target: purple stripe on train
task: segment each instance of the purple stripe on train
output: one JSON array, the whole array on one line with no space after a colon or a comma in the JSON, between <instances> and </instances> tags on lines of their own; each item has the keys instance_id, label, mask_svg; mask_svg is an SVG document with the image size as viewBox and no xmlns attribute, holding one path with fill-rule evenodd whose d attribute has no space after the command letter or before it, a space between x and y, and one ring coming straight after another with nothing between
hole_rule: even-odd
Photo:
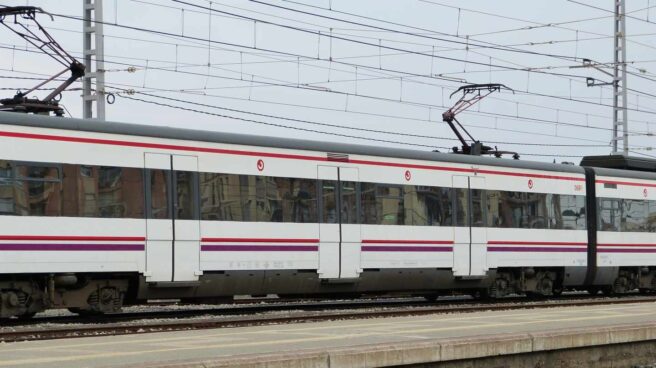
<instances>
[{"instance_id":1,"label":"purple stripe on train","mask_svg":"<svg viewBox=\"0 0 656 368\"><path fill-rule=\"evenodd\" d=\"M620 248L606 248L600 247L599 249L598 247L598 252L603 253L656 253L656 249L650 249Z\"/></svg>"},{"instance_id":2,"label":"purple stripe on train","mask_svg":"<svg viewBox=\"0 0 656 368\"><path fill-rule=\"evenodd\" d=\"M0 251L145 251L145 244L116 244L86 243L0 243Z\"/></svg>"},{"instance_id":3,"label":"purple stripe on train","mask_svg":"<svg viewBox=\"0 0 656 368\"><path fill-rule=\"evenodd\" d=\"M364 252L453 252L453 247L445 246L446 247L430 246L362 246L361 249Z\"/></svg>"},{"instance_id":4,"label":"purple stripe on train","mask_svg":"<svg viewBox=\"0 0 656 368\"><path fill-rule=\"evenodd\" d=\"M487 247L488 252L587 252L587 247L575 247L571 248L565 247L498 247Z\"/></svg>"},{"instance_id":5,"label":"purple stripe on train","mask_svg":"<svg viewBox=\"0 0 656 368\"><path fill-rule=\"evenodd\" d=\"M241 244L237 245L201 245L201 251L305 251L303 252L312 251L318 251L318 246L314 245L310 246L311 245L248 245Z\"/></svg>"}]
</instances>

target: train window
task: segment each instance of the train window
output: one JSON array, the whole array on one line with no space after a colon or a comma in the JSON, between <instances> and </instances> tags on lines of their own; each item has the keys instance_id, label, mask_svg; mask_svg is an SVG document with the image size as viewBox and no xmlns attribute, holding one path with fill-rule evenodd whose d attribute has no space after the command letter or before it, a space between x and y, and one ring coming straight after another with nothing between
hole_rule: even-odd
<instances>
[{"instance_id":1,"label":"train window","mask_svg":"<svg viewBox=\"0 0 656 368\"><path fill-rule=\"evenodd\" d=\"M549 229L583 230L587 229L586 217L585 196L550 194L549 194L547 196L547 208L549 215Z\"/></svg>"},{"instance_id":2,"label":"train window","mask_svg":"<svg viewBox=\"0 0 656 368\"><path fill-rule=\"evenodd\" d=\"M650 232L656 232L656 201L647 201L647 219L646 223L647 231Z\"/></svg>"},{"instance_id":3,"label":"train window","mask_svg":"<svg viewBox=\"0 0 656 368\"><path fill-rule=\"evenodd\" d=\"M358 208L357 210L358 204L357 187L358 183L348 181L350 182L341 182L340 195L341 193L341 215L340 219L341 223L348 224L358 224Z\"/></svg>"},{"instance_id":4,"label":"train window","mask_svg":"<svg viewBox=\"0 0 656 368\"><path fill-rule=\"evenodd\" d=\"M178 219L190 220L197 219L196 198L196 189L197 185L194 172L176 171L175 174L176 193L175 204L175 218Z\"/></svg>"},{"instance_id":5,"label":"train window","mask_svg":"<svg viewBox=\"0 0 656 368\"><path fill-rule=\"evenodd\" d=\"M620 227L621 219L621 199L599 198L598 201L599 223L598 226L599 231L612 231L616 232L620 231L621 225Z\"/></svg>"},{"instance_id":6,"label":"train window","mask_svg":"<svg viewBox=\"0 0 656 368\"><path fill-rule=\"evenodd\" d=\"M144 218L144 203L143 170L136 168L78 165L62 165L63 184L62 197L62 215L73 217L133 218Z\"/></svg>"},{"instance_id":7,"label":"train window","mask_svg":"<svg viewBox=\"0 0 656 368\"><path fill-rule=\"evenodd\" d=\"M143 174L142 169L99 166L97 170L97 211L96 216L106 218L144 218L144 213Z\"/></svg>"},{"instance_id":8,"label":"train window","mask_svg":"<svg viewBox=\"0 0 656 368\"><path fill-rule=\"evenodd\" d=\"M465 188L454 188L455 218L455 226L469 226L469 214L470 210L469 205L469 189Z\"/></svg>"},{"instance_id":9,"label":"train window","mask_svg":"<svg viewBox=\"0 0 656 368\"><path fill-rule=\"evenodd\" d=\"M471 213L470 226L475 227L485 227L484 214L484 191L479 189L470 189L471 203Z\"/></svg>"},{"instance_id":10,"label":"train window","mask_svg":"<svg viewBox=\"0 0 656 368\"><path fill-rule=\"evenodd\" d=\"M585 212L585 196L580 196L538 193L515 192L491 190L486 192L487 202L487 225L491 227L506 228L551 229L559 229L582 230L586 229Z\"/></svg>"},{"instance_id":11,"label":"train window","mask_svg":"<svg viewBox=\"0 0 656 368\"><path fill-rule=\"evenodd\" d=\"M56 166L47 165L31 164L19 164L15 166L16 177L17 179L40 180L52 180L56 181L60 180L59 168Z\"/></svg>"},{"instance_id":12,"label":"train window","mask_svg":"<svg viewBox=\"0 0 656 368\"><path fill-rule=\"evenodd\" d=\"M206 173L200 173L201 220L207 220L230 221L243 221L242 202L242 191L248 199L249 194L254 197L254 193L249 193L248 177L234 174ZM249 200L245 203L249 206ZM243 179L247 179L242 184ZM253 200L253 206L255 201Z\"/></svg>"},{"instance_id":13,"label":"train window","mask_svg":"<svg viewBox=\"0 0 656 368\"><path fill-rule=\"evenodd\" d=\"M362 223L367 224L392 225L405 225L405 213L403 191L403 187L398 185L393 185L373 183L361 183L361 193Z\"/></svg>"},{"instance_id":14,"label":"train window","mask_svg":"<svg viewBox=\"0 0 656 368\"><path fill-rule=\"evenodd\" d=\"M170 176L171 172L167 170L150 169L150 201L149 218L156 219L167 219L171 218L169 194L170 188Z\"/></svg>"},{"instance_id":15,"label":"train window","mask_svg":"<svg viewBox=\"0 0 656 368\"><path fill-rule=\"evenodd\" d=\"M426 225L439 226L453 226L452 190L450 188L432 187L423 187L419 186L417 190L419 204L424 204L426 208L426 215L427 221Z\"/></svg>"},{"instance_id":16,"label":"train window","mask_svg":"<svg viewBox=\"0 0 656 368\"><path fill-rule=\"evenodd\" d=\"M405 225L424 226L452 226L452 217L451 192L450 188L446 188L422 186L404 186Z\"/></svg>"},{"instance_id":17,"label":"train window","mask_svg":"<svg viewBox=\"0 0 656 368\"><path fill-rule=\"evenodd\" d=\"M0 179L11 179L13 176L13 166L11 162L6 160L0 160Z\"/></svg>"},{"instance_id":18,"label":"train window","mask_svg":"<svg viewBox=\"0 0 656 368\"><path fill-rule=\"evenodd\" d=\"M600 214L599 221L599 231L632 232L656 232L656 201L612 198L598 198L598 205Z\"/></svg>"},{"instance_id":19,"label":"train window","mask_svg":"<svg viewBox=\"0 0 656 368\"><path fill-rule=\"evenodd\" d=\"M377 216L376 199L376 184L370 183L360 183L361 191L361 224L378 224Z\"/></svg>"},{"instance_id":20,"label":"train window","mask_svg":"<svg viewBox=\"0 0 656 368\"><path fill-rule=\"evenodd\" d=\"M647 220L648 216L647 209L648 206L646 201L640 200L636 200L624 199L622 202L622 209L621 232L643 232L647 231Z\"/></svg>"},{"instance_id":21,"label":"train window","mask_svg":"<svg viewBox=\"0 0 656 368\"><path fill-rule=\"evenodd\" d=\"M324 223L337 223L338 221L336 209L337 197L336 199L337 191L337 182L333 181L323 180L321 183L321 194L322 210L321 221Z\"/></svg>"},{"instance_id":22,"label":"train window","mask_svg":"<svg viewBox=\"0 0 656 368\"><path fill-rule=\"evenodd\" d=\"M52 165L34 165L4 161L0 161L0 213L7 215L24 216L61 216L61 184L58 166Z\"/></svg>"},{"instance_id":23,"label":"train window","mask_svg":"<svg viewBox=\"0 0 656 368\"><path fill-rule=\"evenodd\" d=\"M318 222L316 180L307 179L255 176L228 174L200 173L201 220L236 221L283 222L295 222L299 223Z\"/></svg>"}]
</instances>

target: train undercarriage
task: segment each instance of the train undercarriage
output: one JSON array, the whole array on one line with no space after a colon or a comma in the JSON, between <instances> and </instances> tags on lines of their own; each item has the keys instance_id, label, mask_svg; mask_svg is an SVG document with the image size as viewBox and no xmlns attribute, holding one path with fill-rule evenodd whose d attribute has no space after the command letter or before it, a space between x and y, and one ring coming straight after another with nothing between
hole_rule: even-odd
<instances>
[{"instance_id":1,"label":"train undercarriage","mask_svg":"<svg viewBox=\"0 0 656 368\"><path fill-rule=\"evenodd\" d=\"M249 295L253 296L275 294L282 298L290 297L349 298L378 295L421 295L432 301L441 295L468 294L478 298L501 298L512 295L522 295L546 298L559 296L565 290L586 291L591 294L619 295L637 291L644 293L656 292L656 267L625 267L614 269L612 276L604 278L613 281L603 284L587 285L573 284L565 268L553 267L521 267L490 270L485 278L454 278L451 270L441 269L365 270L358 279L336 280L321 280L313 270L240 271L207 273L196 282L184 283L149 283L137 274L81 274L17 275L0 279L0 318L28 318L48 309L66 309L81 315L87 315L119 312L123 306L144 303L151 299L177 299L187 303L205 303L228 302L236 295Z\"/></svg>"}]
</instances>

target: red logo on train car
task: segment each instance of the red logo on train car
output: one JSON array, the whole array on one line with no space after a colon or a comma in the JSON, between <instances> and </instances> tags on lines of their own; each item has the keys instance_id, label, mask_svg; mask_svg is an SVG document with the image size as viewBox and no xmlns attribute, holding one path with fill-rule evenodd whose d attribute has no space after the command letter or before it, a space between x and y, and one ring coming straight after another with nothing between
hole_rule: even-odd
<instances>
[{"instance_id":1,"label":"red logo on train car","mask_svg":"<svg viewBox=\"0 0 656 368\"><path fill-rule=\"evenodd\" d=\"M405 173L405 177L406 181L410 181L412 176L410 171L408 170L406 170Z\"/></svg>"},{"instance_id":2,"label":"red logo on train car","mask_svg":"<svg viewBox=\"0 0 656 368\"><path fill-rule=\"evenodd\" d=\"M261 159L260 158L257 162L257 167L258 171L263 171L264 169L264 161Z\"/></svg>"},{"instance_id":3,"label":"red logo on train car","mask_svg":"<svg viewBox=\"0 0 656 368\"><path fill-rule=\"evenodd\" d=\"M645 188L643 191L643 193L644 197L648 197L648 190Z\"/></svg>"},{"instance_id":4,"label":"red logo on train car","mask_svg":"<svg viewBox=\"0 0 656 368\"><path fill-rule=\"evenodd\" d=\"M534 184L532 179L529 179L528 182L528 188L531 189L533 188Z\"/></svg>"}]
</instances>

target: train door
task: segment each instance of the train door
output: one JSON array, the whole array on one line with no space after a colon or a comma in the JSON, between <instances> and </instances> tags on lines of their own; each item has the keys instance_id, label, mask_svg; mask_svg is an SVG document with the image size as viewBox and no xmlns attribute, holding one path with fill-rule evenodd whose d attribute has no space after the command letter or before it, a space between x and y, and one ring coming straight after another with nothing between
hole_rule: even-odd
<instances>
[{"instance_id":1,"label":"train door","mask_svg":"<svg viewBox=\"0 0 656 368\"><path fill-rule=\"evenodd\" d=\"M191 156L145 153L147 217L147 225L146 274L148 282L192 281L198 280L199 273L200 241L200 226L198 218L198 168L197 157Z\"/></svg>"},{"instance_id":2,"label":"train door","mask_svg":"<svg viewBox=\"0 0 656 368\"><path fill-rule=\"evenodd\" d=\"M320 227L319 265L318 271L320 278L328 279L351 278L359 277L360 269L360 258L361 236L358 218L358 210L359 206L357 185L358 181L358 169L334 166L318 166L318 178L321 186L320 207L321 212Z\"/></svg>"},{"instance_id":3,"label":"train door","mask_svg":"<svg viewBox=\"0 0 656 368\"><path fill-rule=\"evenodd\" d=\"M485 276L487 269L487 242L484 213L483 189L485 188L485 178L476 176L453 176L453 183L455 198L455 227L453 257L454 255L453 271L455 276L465 276L476 277Z\"/></svg>"}]
</instances>

